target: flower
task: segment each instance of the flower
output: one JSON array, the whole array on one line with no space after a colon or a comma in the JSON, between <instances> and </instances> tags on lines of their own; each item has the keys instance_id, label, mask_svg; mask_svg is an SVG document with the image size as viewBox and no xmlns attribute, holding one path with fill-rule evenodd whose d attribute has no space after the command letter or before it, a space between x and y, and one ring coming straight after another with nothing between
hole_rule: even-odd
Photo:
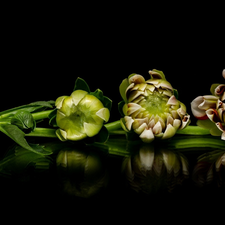
<instances>
[{"instance_id":1,"label":"flower","mask_svg":"<svg viewBox=\"0 0 225 225\"><path fill-rule=\"evenodd\" d=\"M179 153L174 151L161 148L155 149L153 145L144 143L136 154L130 157L126 157L123 162L122 170L131 188L137 192L142 192L148 194L162 190L166 189L171 192L179 185L183 184L184 180L189 177L188 161L183 155Z\"/></svg>"},{"instance_id":2,"label":"flower","mask_svg":"<svg viewBox=\"0 0 225 225\"><path fill-rule=\"evenodd\" d=\"M57 99L55 104L57 109L56 122L59 128L56 133L60 140L64 141L69 140L77 141L83 139L87 137L92 137L99 133L103 125L103 123L109 121L110 112L108 108L104 107L103 103L95 96L83 90L76 90L69 96L62 96Z\"/></svg>"},{"instance_id":3,"label":"flower","mask_svg":"<svg viewBox=\"0 0 225 225\"><path fill-rule=\"evenodd\" d=\"M154 70L149 72L151 79L146 81L143 76L136 74L131 75L120 84L120 92L123 99L123 105L122 112L125 117L121 119L121 123L124 130L128 132L132 130L139 135L143 142L152 142L155 138L166 139L171 138L175 134L177 130L185 128L190 122L190 117L186 111L186 106L176 99L177 92L165 78L164 74L160 71Z\"/></svg>"},{"instance_id":4,"label":"flower","mask_svg":"<svg viewBox=\"0 0 225 225\"><path fill-rule=\"evenodd\" d=\"M225 84L213 84L210 90L212 94L213 95L209 95L199 96L192 101L191 104L191 109L193 114L198 120L197 124L202 127L208 129L210 129L210 133L215 136L221 136L221 140L225 140ZM225 79L225 70L223 70L222 74Z\"/></svg>"}]
</instances>

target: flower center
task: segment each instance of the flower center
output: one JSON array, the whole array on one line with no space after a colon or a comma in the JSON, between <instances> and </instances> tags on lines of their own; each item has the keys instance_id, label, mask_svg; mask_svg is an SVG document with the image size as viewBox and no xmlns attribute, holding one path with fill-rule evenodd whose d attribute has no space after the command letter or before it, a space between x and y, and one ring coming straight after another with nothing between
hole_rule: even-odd
<instances>
[{"instance_id":1,"label":"flower center","mask_svg":"<svg viewBox=\"0 0 225 225\"><path fill-rule=\"evenodd\" d=\"M162 116L165 112L169 112L169 108L167 104L168 99L162 96L158 91L154 91L154 92L146 97L145 101L143 101L140 105L148 112L150 116L155 115L157 115Z\"/></svg>"}]
</instances>

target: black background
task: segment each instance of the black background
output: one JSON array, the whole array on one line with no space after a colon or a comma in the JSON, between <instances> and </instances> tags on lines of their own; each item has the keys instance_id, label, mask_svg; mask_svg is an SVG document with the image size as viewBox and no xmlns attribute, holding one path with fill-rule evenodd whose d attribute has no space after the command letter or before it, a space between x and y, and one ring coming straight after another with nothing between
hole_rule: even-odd
<instances>
[{"instance_id":1,"label":"black background","mask_svg":"<svg viewBox=\"0 0 225 225\"><path fill-rule=\"evenodd\" d=\"M147 80L149 76L148 71L154 69L162 70L173 87L179 90L179 100L186 104L188 112L191 115L190 103L194 98L200 95L210 94L210 87L212 83L223 83L222 71L225 67L224 47L224 30L223 17L219 6L212 10L211 6L201 7L194 6L190 7L183 6L172 11L164 5L164 11L161 7L136 10L120 6L110 6L103 10L92 10L91 6L87 7L75 6L73 12L62 11L51 8L39 10L20 11L8 9L2 22L1 43L1 52L0 111L35 101L55 100L59 96L71 94L77 76L85 79L92 91L98 88L102 90L104 94L113 100L113 104L110 121L118 120L120 116L117 110L117 105L120 100L119 87L121 81L132 73L142 74ZM150 204L152 209L155 203L157 209L163 208L164 212L168 209L167 205L173 203L177 208L186 201L192 201L193 205L200 204L202 200L204 205L209 199L202 193L199 201L192 196L191 200L185 195L178 195L175 201L171 195L153 197L154 203ZM114 204L119 204L122 211L127 207L135 210L136 206L131 198L118 193L120 189L114 184L117 188L115 192L111 190L107 206ZM89 204L89 208L94 207L95 200L87 201L75 200L77 205L81 204L83 208ZM140 199L135 195L134 199L141 205L151 202L151 198L140 197ZM36 201L38 197L30 191L28 196ZM111 161L117 172L116 165L121 160L115 159ZM18 197L16 205L18 208L23 197ZM220 197L220 193L215 196L211 192L211 200ZM9 140L1 135L2 142ZM195 119L191 116L192 124L195 125ZM100 203L105 204L105 200L101 199ZM52 200L57 201L51 193ZM184 198L183 202L179 199ZM30 205L32 201L28 201Z\"/></svg>"}]
</instances>

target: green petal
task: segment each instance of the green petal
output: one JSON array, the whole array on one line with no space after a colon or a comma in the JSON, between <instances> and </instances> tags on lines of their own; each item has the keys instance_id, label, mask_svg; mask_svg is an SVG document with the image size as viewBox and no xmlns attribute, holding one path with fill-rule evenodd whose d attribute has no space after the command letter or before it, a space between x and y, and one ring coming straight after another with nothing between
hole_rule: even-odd
<instances>
[{"instance_id":1,"label":"green petal","mask_svg":"<svg viewBox=\"0 0 225 225\"><path fill-rule=\"evenodd\" d=\"M211 94L215 96L215 89L221 84L215 84L217 83L213 84L212 83L210 90L210 92L213 93Z\"/></svg>"},{"instance_id":2,"label":"green petal","mask_svg":"<svg viewBox=\"0 0 225 225\"><path fill-rule=\"evenodd\" d=\"M119 87L120 94L123 99L125 102L126 103L127 103L126 90L129 85L128 79L127 78L123 80Z\"/></svg>"},{"instance_id":3,"label":"green petal","mask_svg":"<svg viewBox=\"0 0 225 225\"><path fill-rule=\"evenodd\" d=\"M58 98L57 97L55 104L56 108L60 109L62 106L64 99L68 97L69 96L62 96Z\"/></svg>"},{"instance_id":4,"label":"green petal","mask_svg":"<svg viewBox=\"0 0 225 225\"><path fill-rule=\"evenodd\" d=\"M174 136L176 132L176 129L170 124L168 124L164 134L162 138L162 139L166 139L170 138Z\"/></svg>"},{"instance_id":5,"label":"green petal","mask_svg":"<svg viewBox=\"0 0 225 225\"><path fill-rule=\"evenodd\" d=\"M92 137L96 135L101 130L102 126L103 125L98 125L84 122L84 126L85 134L86 132L87 136Z\"/></svg>"},{"instance_id":6,"label":"green petal","mask_svg":"<svg viewBox=\"0 0 225 225\"><path fill-rule=\"evenodd\" d=\"M64 131L60 129L59 128L56 132L57 137L62 141L66 141L67 139L67 133Z\"/></svg>"},{"instance_id":7,"label":"green petal","mask_svg":"<svg viewBox=\"0 0 225 225\"><path fill-rule=\"evenodd\" d=\"M74 91L71 95L73 102L76 106L77 106L82 99L88 94L86 91L81 90L78 90Z\"/></svg>"},{"instance_id":8,"label":"green petal","mask_svg":"<svg viewBox=\"0 0 225 225\"><path fill-rule=\"evenodd\" d=\"M110 116L110 112L108 108L101 108L100 110L96 112L97 117L98 116L106 122L108 122Z\"/></svg>"}]
</instances>

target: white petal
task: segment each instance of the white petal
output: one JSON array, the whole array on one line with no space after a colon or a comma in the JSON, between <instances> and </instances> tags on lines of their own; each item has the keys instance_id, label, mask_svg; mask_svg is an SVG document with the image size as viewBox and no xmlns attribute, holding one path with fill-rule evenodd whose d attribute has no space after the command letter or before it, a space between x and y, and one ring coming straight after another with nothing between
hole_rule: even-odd
<instances>
[{"instance_id":1,"label":"white petal","mask_svg":"<svg viewBox=\"0 0 225 225\"><path fill-rule=\"evenodd\" d=\"M205 110L199 109L199 106L204 100L203 96L200 96L196 98L191 102L191 109L194 116L199 119L206 117L206 115Z\"/></svg>"},{"instance_id":2,"label":"white petal","mask_svg":"<svg viewBox=\"0 0 225 225\"><path fill-rule=\"evenodd\" d=\"M153 128L153 132L156 136L156 134L160 134L162 131L162 126L160 122L158 121L154 127Z\"/></svg>"},{"instance_id":3,"label":"white petal","mask_svg":"<svg viewBox=\"0 0 225 225\"><path fill-rule=\"evenodd\" d=\"M172 95L169 100L168 99L167 105L177 105L178 103L178 101L174 95Z\"/></svg>"},{"instance_id":4,"label":"white petal","mask_svg":"<svg viewBox=\"0 0 225 225\"><path fill-rule=\"evenodd\" d=\"M222 75L224 78L225 80L225 68L222 73Z\"/></svg>"},{"instance_id":5,"label":"white petal","mask_svg":"<svg viewBox=\"0 0 225 225\"><path fill-rule=\"evenodd\" d=\"M149 129L145 129L140 136L140 137L142 140L143 141L147 143L149 143L153 141L154 139L154 135L151 128Z\"/></svg>"},{"instance_id":6,"label":"white petal","mask_svg":"<svg viewBox=\"0 0 225 225\"><path fill-rule=\"evenodd\" d=\"M135 112L141 108L141 106L135 103L129 103L128 106L127 112L128 116Z\"/></svg>"},{"instance_id":7,"label":"white petal","mask_svg":"<svg viewBox=\"0 0 225 225\"><path fill-rule=\"evenodd\" d=\"M131 117L127 116L124 117L125 121L125 124L128 130L131 130L132 125L134 121Z\"/></svg>"}]
</instances>

